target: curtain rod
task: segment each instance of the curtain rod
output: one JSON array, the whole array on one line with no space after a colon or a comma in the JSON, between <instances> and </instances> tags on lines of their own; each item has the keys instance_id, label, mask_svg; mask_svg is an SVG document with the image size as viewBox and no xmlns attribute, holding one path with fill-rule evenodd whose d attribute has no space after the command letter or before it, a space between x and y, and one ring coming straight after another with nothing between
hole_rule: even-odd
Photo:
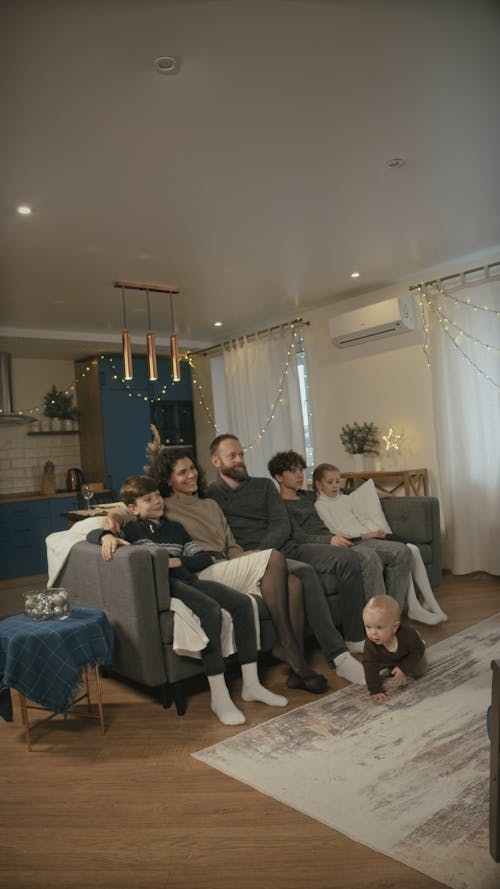
<instances>
[{"instance_id":1,"label":"curtain rod","mask_svg":"<svg viewBox=\"0 0 500 889\"><path fill-rule=\"evenodd\" d=\"M488 280L493 280L500 277L500 260L492 262L459 272L440 277L437 277L431 280L410 285L408 291L418 290L420 287L438 284L442 287L445 283L449 288L457 289L483 283ZM478 273L482 273L482 277L467 280L467 276L477 275Z\"/></svg>"},{"instance_id":2,"label":"curtain rod","mask_svg":"<svg viewBox=\"0 0 500 889\"><path fill-rule=\"evenodd\" d=\"M257 336L264 333L270 333L277 330L297 325L309 326L311 322L302 320L302 317L298 317L291 321L276 325L246 334L234 337L221 343L208 348L190 352L192 351L187 350L190 356L202 355L205 356L214 351L218 350L222 350L225 346L230 344L234 340L244 339Z\"/></svg>"},{"instance_id":3,"label":"curtain rod","mask_svg":"<svg viewBox=\"0 0 500 889\"><path fill-rule=\"evenodd\" d=\"M113 285L115 288L119 288L133 290L150 291L171 294L179 294L179 290L176 286L170 285L161 285L150 283L151 284L146 283L129 281L115 281Z\"/></svg>"}]
</instances>

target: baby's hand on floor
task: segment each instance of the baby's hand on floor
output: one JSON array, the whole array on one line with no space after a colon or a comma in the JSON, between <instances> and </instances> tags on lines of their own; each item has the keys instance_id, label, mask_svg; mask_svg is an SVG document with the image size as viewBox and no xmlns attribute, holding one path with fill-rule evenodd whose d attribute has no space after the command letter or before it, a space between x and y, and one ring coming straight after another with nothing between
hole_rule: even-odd
<instances>
[{"instance_id":1,"label":"baby's hand on floor","mask_svg":"<svg viewBox=\"0 0 500 889\"><path fill-rule=\"evenodd\" d=\"M381 692L370 696L373 703L380 703L385 702L390 699L389 698L389 694L386 692Z\"/></svg>"}]
</instances>

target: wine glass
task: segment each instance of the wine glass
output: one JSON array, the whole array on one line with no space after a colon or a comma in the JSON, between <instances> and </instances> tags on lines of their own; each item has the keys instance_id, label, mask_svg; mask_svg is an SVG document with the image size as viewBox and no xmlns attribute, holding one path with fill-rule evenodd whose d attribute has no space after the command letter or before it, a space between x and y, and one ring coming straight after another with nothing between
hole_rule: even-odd
<instances>
[{"instance_id":1,"label":"wine glass","mask_svg":"<svg viewBox=\"0 0 500 889\"><path fill-rule=\"evenodd\" d=\"M94 496L94 491L90 484L83 484L81 487L81 493L83 497L87 502L88 516L93 515L92 510L90 506L90 502Z\"/></svg>"}]
</instances>

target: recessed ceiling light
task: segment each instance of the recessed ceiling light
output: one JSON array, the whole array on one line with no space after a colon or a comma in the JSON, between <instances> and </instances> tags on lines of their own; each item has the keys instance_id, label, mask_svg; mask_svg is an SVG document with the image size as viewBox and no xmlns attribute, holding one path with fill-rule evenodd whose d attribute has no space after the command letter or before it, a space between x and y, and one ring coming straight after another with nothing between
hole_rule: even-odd
<instances>
[{"instance_id":1,"label":"recessed ceiling light","mask_svg":"<svg viewBox=\"0 0 500 889\"><path fill-rule=\"evenodd\" d=\"M398 168L404 166L406 162L404 158L396 157L388 159L384 164L391 169Z\"/></svg>"},{"instance_id":2,"label":"recessed ceiling light","mask_svg":"<svg viewBox=\"0 0 500 889\"><path fill-rule=\"evenodd\" d=\"M168 56L163 56L165 57L160 57L154 60L153 64L155 68L159 73L166 74L175 74L178 72L179 68L178 60L176 58Z\"/></svg>"},{"instance_id":3,"label":"recessed ceiling light","mask_svg":"<svg viewBox=\"0 0 500 889\"><path fill-rule=\"evenodd\" d=\"M220 321L216 321L215 323L214 321L214 326L216 327L220 327L222 326L222 322Z\"/></svg>"},{"instance_id":4,"label":"recessed ceiling light","mask_svg":"<svg viewBox=\"0 0 500 889\"><path fill-rule=\"evenodd\" d=\"M358 272L354 272L349 276L352 278L358 278L360 277L360 273Z\"/></svg>"},{"instance_id":5,"label":"recessed ceiling light","mask_svg":"<svg viewBox=\"0 0 500 889\"><path fill-rule=\"evenodd\" d=\"M26 205L21 205L16 208L18 213L21 215L30 215L32 211L30 207Z\"/></svg>"}]
</instances>

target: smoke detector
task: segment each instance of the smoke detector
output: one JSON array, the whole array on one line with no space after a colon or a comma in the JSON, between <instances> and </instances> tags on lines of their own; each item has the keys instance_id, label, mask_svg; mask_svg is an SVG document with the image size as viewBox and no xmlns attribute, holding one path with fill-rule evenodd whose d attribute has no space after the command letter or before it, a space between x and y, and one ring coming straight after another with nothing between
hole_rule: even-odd
<instances>
[{"instance_id":1,"label":"smoke detector","mask_svg":"<svg viewBox=\"0 0 500 889\"><path fill-rule=\"evenodd\" d=\"M164 56L158 58L154 60L153 65L156 70L160 73L165 74L174 74L178 73L179 67L178 61L176 58L169 56Z\"/></svg>"},{"instance_id":2,"label":"smoke detector","mask_svg":"<svg viewBox=\"0 0 500 889\"><path fill-rule=\"evenodd\" d=\"M404 166L406 162L405 159L398 157L394 157L389 159L385 162L385 166L391 169L395 169Z\"/></svg>"}]
</instances>

